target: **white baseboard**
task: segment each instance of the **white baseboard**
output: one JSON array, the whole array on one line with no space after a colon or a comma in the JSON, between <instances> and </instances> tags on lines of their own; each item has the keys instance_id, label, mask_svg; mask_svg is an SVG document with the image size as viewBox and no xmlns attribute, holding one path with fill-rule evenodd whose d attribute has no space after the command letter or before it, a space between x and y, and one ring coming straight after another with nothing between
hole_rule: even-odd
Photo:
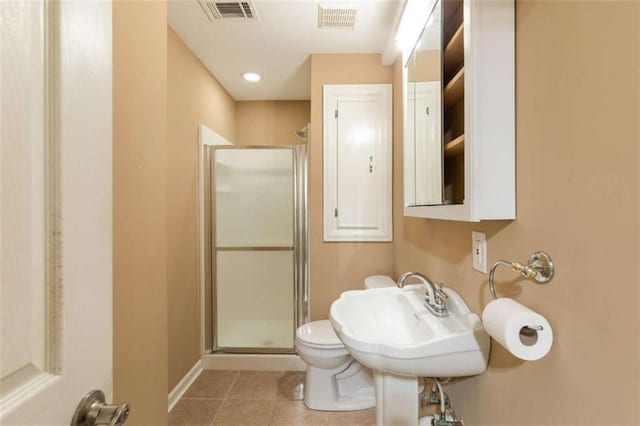
<instances>
[{"instance_id":1,"label":"white baseboard","mask_svg":"<svg viewBox=\"0 0 640 426\"><path fill-rule=\"evenodd\" d=\"M172 411L171 410L197 378L203 370L202 364L202 360L198 360L194 366L191 369L171 391L168 396L168 411Z\"/></svg>"},{"instance_id":2,"label":"white baseboard","mask_svg":"<svg viewBox=\"0 0 640 426\"><path fill-rule=\"evenodd\" d=\"M209 354L202 357L202 368L206 370L242 370L265 371L306 371L306 363L300 359L299 355L291 354Z\"/></svg>"}]
</instances>

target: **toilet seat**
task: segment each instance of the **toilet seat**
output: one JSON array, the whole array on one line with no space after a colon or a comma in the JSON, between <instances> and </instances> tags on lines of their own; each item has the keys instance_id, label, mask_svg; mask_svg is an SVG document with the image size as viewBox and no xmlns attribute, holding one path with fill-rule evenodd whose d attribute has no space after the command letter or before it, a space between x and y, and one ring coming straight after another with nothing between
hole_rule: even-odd
<instances>
[{"instance_id":1,"label":"toilet seat","mask_svg":"<svg viewBox=\"0 0 640 426\"><path fill-rule=\"evenodd\" d=\"M344 344L340 341L332 327L329 320L321 320L304 324L296 330L296 336L298 341L308 347L318 349L324 349L328 350L335 349L341 349L345 348Z\"/></svg>"}]
</instances>

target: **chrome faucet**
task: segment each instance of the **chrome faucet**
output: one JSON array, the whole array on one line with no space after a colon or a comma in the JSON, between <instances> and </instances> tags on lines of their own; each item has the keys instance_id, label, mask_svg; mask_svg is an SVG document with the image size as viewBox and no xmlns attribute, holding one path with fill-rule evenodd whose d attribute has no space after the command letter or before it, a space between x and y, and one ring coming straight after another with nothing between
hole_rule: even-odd
<instances>
[{"instance_id":1,"label":"chrome faucet","mask_svg":"<svg viewBox=\"0 0 640 426\"><path fill-rule=\"evenodd\" d=\"M439 286L433 283L433 281L423 274L418 272L406 272L400 276L397 282L397 286L400 288L404 288L406 281L410 278L416 278L426 285L426 295L424 305L429 311L429 312L438 317L448 317L448 311L445 301L448 300L448 296L443 290L441 285Z\"/></svg>"}]
</instances>

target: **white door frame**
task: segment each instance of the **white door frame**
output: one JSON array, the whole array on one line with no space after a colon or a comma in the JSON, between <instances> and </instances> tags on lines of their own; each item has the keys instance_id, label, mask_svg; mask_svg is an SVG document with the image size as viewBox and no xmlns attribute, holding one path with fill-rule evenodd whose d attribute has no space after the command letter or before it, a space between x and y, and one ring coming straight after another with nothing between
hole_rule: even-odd
<instances>
[{"instance_id":1,"label":"white door frame","mask_svg":"<svg viewBox=\"0 0 640 426\"><path fill-rule=\"evenodd\" d=\"M198 147L199 159L198 180L199 186L198 191L199 213L199 263L199 284L200 292L199 296L200 304L200 322L201 326L200 341L200 353L203 357L206 352L206 323L205 325L206 301L204 295L206 294L205 271L205 267L207 260L205 257L205 244L206 240L205 235L205 196L204 192L206 187L205 182L205 150L207 146L226 145L232 145L232 143L200 122L198 129Z\"/></svg>"}]
</instances>

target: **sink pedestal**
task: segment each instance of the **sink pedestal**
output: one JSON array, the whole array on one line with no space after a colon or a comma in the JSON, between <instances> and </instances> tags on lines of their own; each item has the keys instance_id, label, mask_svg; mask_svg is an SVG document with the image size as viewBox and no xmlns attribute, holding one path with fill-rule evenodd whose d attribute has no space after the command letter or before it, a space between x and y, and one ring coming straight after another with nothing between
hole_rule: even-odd
<instances>
[{"instance_id":1,"label":"sink pedestal","mask_svg":"<svg viewBox=\"0 0 640 426\"><path fill-rule=\"evenodd\" d=\"M374 371L375 390L376 398L376 426L390 426L395 425L410 426L414 426L418 424L419 407L418 404L418 377L402 376L379 371Z\"/></svg>"}]
</instances>

